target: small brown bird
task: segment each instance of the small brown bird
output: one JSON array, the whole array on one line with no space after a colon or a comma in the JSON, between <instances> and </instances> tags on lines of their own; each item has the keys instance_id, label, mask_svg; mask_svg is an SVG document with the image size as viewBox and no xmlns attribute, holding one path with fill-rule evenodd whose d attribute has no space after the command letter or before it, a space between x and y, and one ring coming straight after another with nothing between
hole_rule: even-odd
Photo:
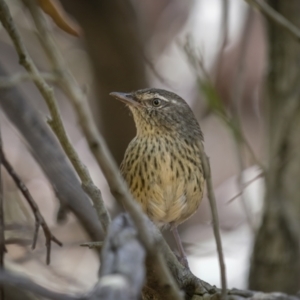
<instances>
[{"instance_id":1,"label":"small brown bird","mask_svg":"<svg viewBox=\"0 0 300 300\"><path fill-rule=\"evenodd\" d=\"M130 93L111 93L110 95L126 103L132 111L137 131L137 135L130 143L126 151L124 159L121 165L121 171L133 196L141 205L144 211L155 224L161 229L170 226L177 244L180 256L180 262L188 267L187 260L176 227L195 213L202 199L204 184L204 179L199 150L202 146L203 136L197 121L192 111L186 102L179 96L166 90L150 88Z\"/></svg>"}]
</instances>

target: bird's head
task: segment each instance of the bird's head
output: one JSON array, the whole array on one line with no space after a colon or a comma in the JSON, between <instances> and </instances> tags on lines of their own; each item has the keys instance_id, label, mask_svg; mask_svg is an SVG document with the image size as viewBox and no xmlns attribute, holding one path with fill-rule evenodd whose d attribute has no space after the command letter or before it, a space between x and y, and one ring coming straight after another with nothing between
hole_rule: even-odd
<instances>
[{"instance_id":1,"label":"bird's head","mask_svg":"<svg viewBox=\"0 0 300 300\"><path fill-rule=\"evenodd\" d=\"M148 88L129 93L124 93L114 92L109 94L128 105L133 114L138 134L143 135L154 132L159 133L164 133L173 134L171 133L182 134L185 136L194 136L194 138L202 138L202 134L197 121L192 111L186 102L179 96L172 92L160 89Z\"/></svg>"}]
</instances>

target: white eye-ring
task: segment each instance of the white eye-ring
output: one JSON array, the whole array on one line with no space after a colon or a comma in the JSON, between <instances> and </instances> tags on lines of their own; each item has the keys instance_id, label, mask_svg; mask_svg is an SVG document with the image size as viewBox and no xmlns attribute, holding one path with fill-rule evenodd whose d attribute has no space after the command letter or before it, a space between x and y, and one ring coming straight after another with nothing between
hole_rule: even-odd
<instances>
[{"instance_id":1,"label":"white eye-ring","mask_svg":"<svg viewBox=\"0 0 300 300\"><path fill-rule=\"evenodd\" d=\"M157 98L154 98L152 101L152 105L155 107L159 107L161 104L161 100Z\"/></svg>"}]
</instances>

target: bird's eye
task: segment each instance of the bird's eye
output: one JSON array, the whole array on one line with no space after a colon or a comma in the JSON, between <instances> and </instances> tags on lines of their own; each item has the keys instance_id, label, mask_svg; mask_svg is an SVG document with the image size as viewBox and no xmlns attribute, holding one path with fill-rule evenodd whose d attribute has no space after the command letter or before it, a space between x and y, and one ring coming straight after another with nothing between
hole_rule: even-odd
<instances>
[{"instance_id":1,"label":"bird's eye","mask_svg":"<svg viewBox=\"0 0 300 300\"><path fill-rule=\"evenodd\" d=\"M159 107L161 104L161 100L157 98L154 98L152 101L152 105L155 107Z\"/></svg>"}]
</instances>

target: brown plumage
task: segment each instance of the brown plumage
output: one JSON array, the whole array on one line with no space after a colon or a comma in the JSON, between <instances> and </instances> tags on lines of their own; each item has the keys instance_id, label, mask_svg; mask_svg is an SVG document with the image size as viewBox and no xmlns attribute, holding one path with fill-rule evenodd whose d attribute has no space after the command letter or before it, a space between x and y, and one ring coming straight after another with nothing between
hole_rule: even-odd
<instances>
[{"instance_id":1,"label":"brown plumage","mask_svg":"<svg viewBox=\"0 0 300 300\"><path fill-rule=\"evenodd\" d=\"M191 109L183 99L174 93L159 89L145 89L130 93L111 93L111 95L127 104L132 112L137 130L137 135L130 143L126 151L124 159L121 165L121 171L134 197L141 205L147 215L160 228L170 225L178 245L182 263L187 264L177 230L177 226L195 213L202 199L204 184L204 180L199 148L202 147L202 133Z\"/></svg>"}]
</instances>

